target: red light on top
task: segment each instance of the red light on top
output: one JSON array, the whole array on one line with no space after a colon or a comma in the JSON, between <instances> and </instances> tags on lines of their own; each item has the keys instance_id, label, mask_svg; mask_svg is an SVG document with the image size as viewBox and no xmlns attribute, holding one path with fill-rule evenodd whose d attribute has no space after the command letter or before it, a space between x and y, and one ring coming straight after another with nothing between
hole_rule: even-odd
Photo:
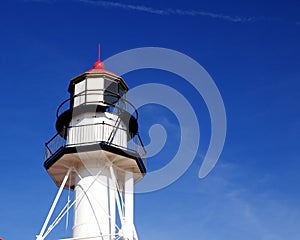
<instances>
[{"instance_id":1,"label":"red light on top","mask_svg":"<svg viewBox=\"0 0 300 240\"><path fill-rule=\"evenodd\" d=\"M98 62L95 62L93 66L95 70L96 69L104 69L104 63L100 61L96 61Z\"/></svg>"}]
</instances>

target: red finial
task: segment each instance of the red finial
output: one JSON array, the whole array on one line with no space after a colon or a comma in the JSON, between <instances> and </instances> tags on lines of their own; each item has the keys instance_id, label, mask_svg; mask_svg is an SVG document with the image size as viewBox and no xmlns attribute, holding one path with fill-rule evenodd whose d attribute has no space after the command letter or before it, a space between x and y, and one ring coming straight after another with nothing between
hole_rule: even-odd
<instances>
[{"instance_id":1,"label":"red finial","mask_svg":"<svg viewBox=\"0 0 300 240\"><path fill-rule=\"evenodd\" d=\"M94 63L94 69L104 69L104 63L101 62L100 57L100 42L98 45L98 61Z\"/></svg>"},{"instance_id":2,"label":"red finial","mask_svg":"<svg viewBox=\"0 0 300 240\"><path fill-rule=\"evenodd\" d=\"M100 63L100 43L98 43L98 60Z\"/></svg>"}]
</instances>

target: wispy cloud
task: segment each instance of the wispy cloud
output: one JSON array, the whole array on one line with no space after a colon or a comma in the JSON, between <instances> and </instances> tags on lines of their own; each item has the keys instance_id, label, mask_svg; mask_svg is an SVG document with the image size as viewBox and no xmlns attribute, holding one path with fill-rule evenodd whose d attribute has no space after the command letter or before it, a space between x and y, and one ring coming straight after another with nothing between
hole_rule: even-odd
<instances>
[{"instance_id":1,"label":"wispy cloud","mask_svg":"<svg viewBox=\"0 0 300 240\"><path fill-rule=\"evenodd\" d=\"M164 9L160 9L147 6L143 5L138 5L128 4L120 2L116 2L96 0L70 0L76 2L80 2L92 5L97 6L108 8L117 8L126 10L131 11L143 12L156 15L167 16L175 15L180 16L186 16L195 17L199 16L202 17L206 17L237 23L252 23L256 21L255 17L250 17L232 16L226 15L219 13L197 10L187 10L170 8ZM54 3L58 0L23 0L26 2L35 2Z\"/></svg>"},{"instance_id":2,"label":"wispy cloud","mask_svg":"<svg viewBox=\"0 0 300 240\"><path fill-rule=\"evenodd\" d=\"M138 5L126 4L120 2L116 2L91 0L77 0L77 1L90 4L104 7L117 8L128 10L138 11L143 12L159 15L175 15L188 16L195 17L197 16L208 17L216 19L224 20L232 22L248 23L255 22L255 18L251 17L230 16L217 13L203 11L193 10L186 10L169 8L167 9L159 9L146 6L142 5Z\"/></svg>"},{"instance_id":3,"label":"wispy cloud","mask_svg":"<svg viewBox=\"0 0 300 240\"><path fill-rule=\"evenodd\" d=\"M56 0L24 0L24 2L33 2L42 3L46 3L50 4L56 2Z\"/></svg>"},{"instance_id":4,"label":"wispy cloud","mask_svg":"<svg viewBox=\"0 0 300 240\"><path fill-rule=\"evenodd\" d=\"M154 8L149 6L141 5L128 4L121 2L113 1L91 0L65 0L68 1L79 2L91 5L100 7L121 9L129 11L143 12L151 14L159 15L164 16L176 16L199 17L204 17L224 21L236 23L251 23L264 21L265 22L269 22L285 24L290 24L300 26L300 21L290 21L283 19L263 17L251 17L239 16L227 15L220 13L198 10L181 9L171 8L162 9ZM58 2L58 0L23 0L26 2L38 2L51 4L52 3Z\"/></svg>"}]
</instances>

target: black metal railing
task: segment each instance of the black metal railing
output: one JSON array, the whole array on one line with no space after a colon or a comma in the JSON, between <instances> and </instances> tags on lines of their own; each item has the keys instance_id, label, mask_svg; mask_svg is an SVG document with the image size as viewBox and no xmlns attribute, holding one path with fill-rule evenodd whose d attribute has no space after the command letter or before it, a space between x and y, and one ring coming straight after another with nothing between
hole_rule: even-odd
<instances>
[{"instance_id":1,"label":"black metal railing","mask_svg":"<svg viewBox=\"0 0 300 240\"><path fill-rule=\"evenodd\" d=\"M45 143L45 148L46 146L45 153L45 160L49 159L50 157L56 153L62 148L66 145L66 140L63 138L57 133L57 134L52 137L49 141Z\"/></svg>"},{"instance_id":2,"label":"black metal railing","mask_svg":"<svg viewBox=\"0 0 300 240\"><path fill-rule=\"evenodd\" d=\"M57 118L63 113L68 110L75 107L80 107L88 105L102 105L107 107L106 111L113 113L118 115L125 111L129 112L137 121L138 119L138 113L134 106L129 101L117 94L107 90L99 89L94 89L92 90L86 90L81 92L62 102L59 106L56 113Z\"/></svg>"},{"instance_id":3,"label":"black metal railing","mask_svg":"<svg viewBox=\"0 0 300 240\"><path fill-rule=\"evenodd\" d=\"M92 144L103 143L110 145L134 155L138 154L146 167L146 152L143 144L140 138L139 134L137 134L132 138L128 138L128 129L123 128L116 126L103 122L100 123L88 124L69 127L66 130L66 134L65 139L58 133L47 142L45 144L46 148L45 155L45 161L58 152L63 148L80 146ZM111 140L112 131L115 131Z\"/></svg>"}]
</instances>

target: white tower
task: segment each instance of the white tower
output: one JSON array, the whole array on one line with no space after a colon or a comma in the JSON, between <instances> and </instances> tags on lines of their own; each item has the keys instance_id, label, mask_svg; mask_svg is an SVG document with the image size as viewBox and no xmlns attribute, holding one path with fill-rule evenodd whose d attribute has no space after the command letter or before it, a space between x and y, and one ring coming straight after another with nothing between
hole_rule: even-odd
<instances>
[{"instance_id":1,"label":"white tower","mask_svg":"<svg viewBox=\"0 0 300 240\"><path fill-rule=\"evenodd\" d=\"M127 85L122 78L104 69L104 65L100 60L100 53L99 58L92 69L78 76L71 80L68 90L70 94L70 98L62 103L58 108L56 126L57 133L51 140L46 143L46 152L44 166L55 183L60 188L39 235L36 240L44 240L58 222L66 215L70 207L74 207L73 239L97 239L102 240L125 239L131 240L138 239L134 225L134 184L142 178L146 172L144 147L138 134L138 114L133 105L126 100ZM57 217L51 225L49 223L55 207L63 189L75 190L74 202L68 202L66 206Z\"/></svg>"}]
</instances>

